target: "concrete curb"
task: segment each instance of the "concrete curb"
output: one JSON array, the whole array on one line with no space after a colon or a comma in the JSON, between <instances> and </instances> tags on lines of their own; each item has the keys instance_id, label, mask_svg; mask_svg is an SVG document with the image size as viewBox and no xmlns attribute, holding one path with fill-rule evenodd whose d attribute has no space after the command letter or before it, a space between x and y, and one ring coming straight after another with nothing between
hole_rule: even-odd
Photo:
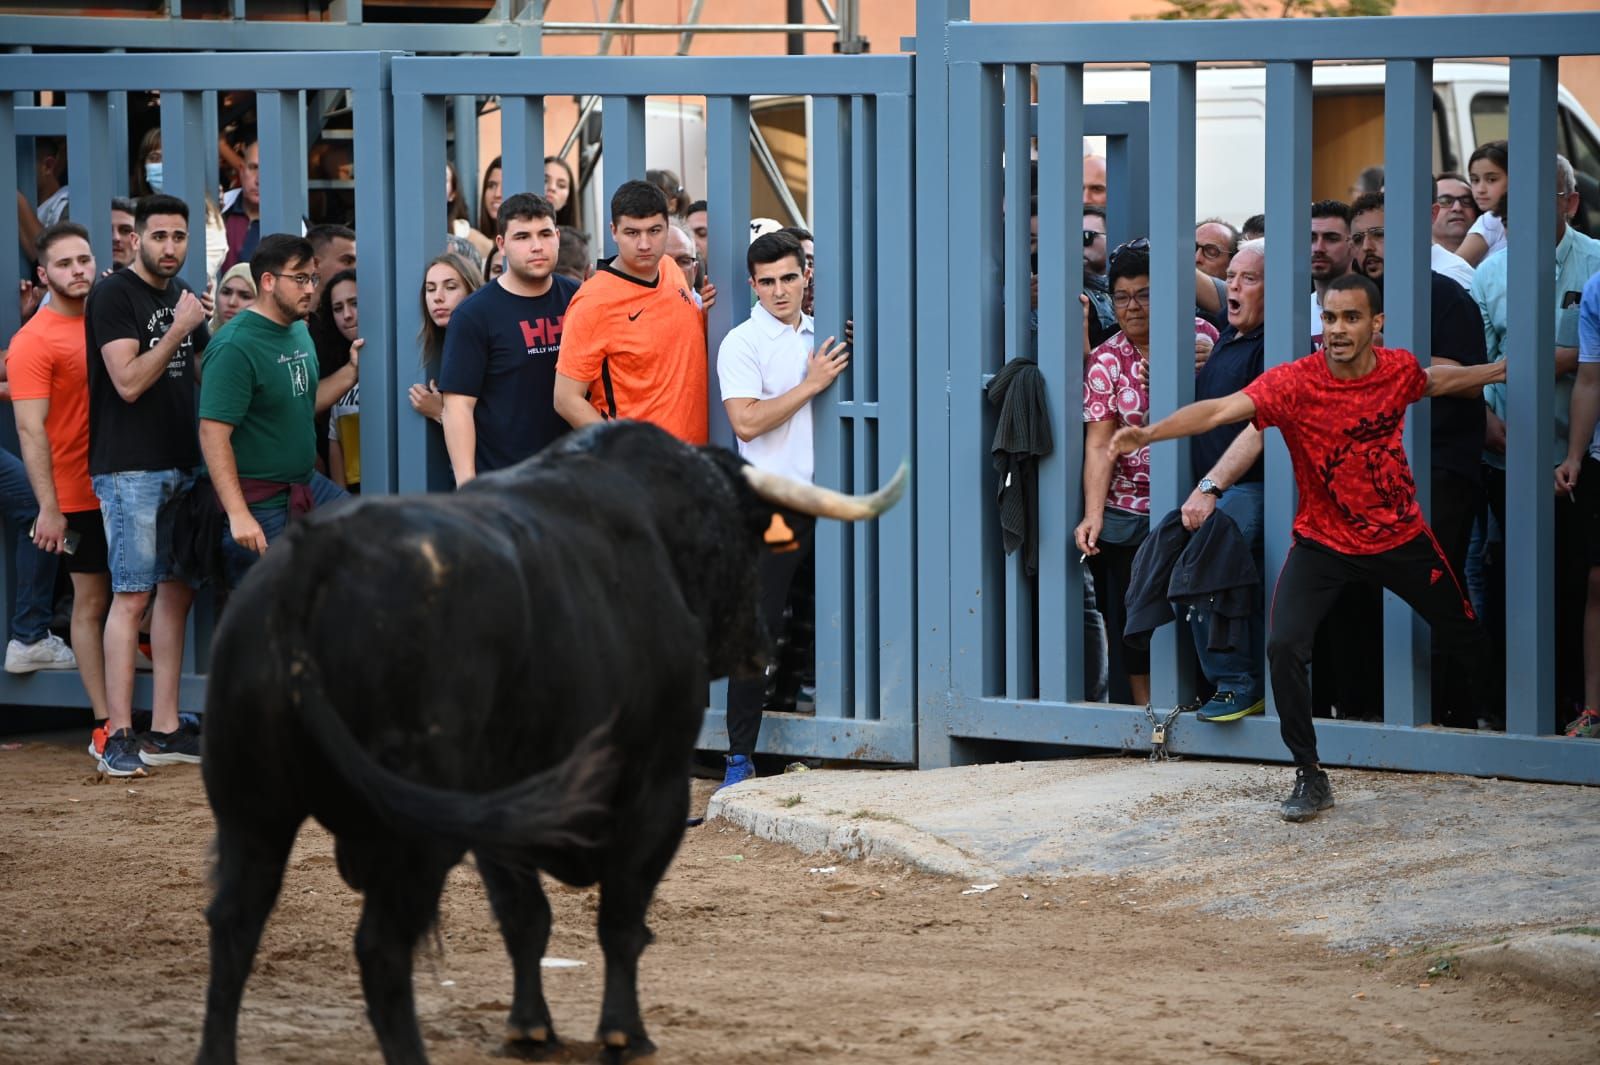
<instances>
[{"instance_id":1,"label":"concrete curb","mask_svg":"<svg viewBox=\"0 0 1600 1065\"><path fill-rule=\"evenodd\" d=\"M1572 995L1600 1002L1600 928L1591 932L1557 931L1464 950L1459 953L1464 975L1470 976L1480 969L1509 974L1553 992Z\"/></svg>"}]
</instances>

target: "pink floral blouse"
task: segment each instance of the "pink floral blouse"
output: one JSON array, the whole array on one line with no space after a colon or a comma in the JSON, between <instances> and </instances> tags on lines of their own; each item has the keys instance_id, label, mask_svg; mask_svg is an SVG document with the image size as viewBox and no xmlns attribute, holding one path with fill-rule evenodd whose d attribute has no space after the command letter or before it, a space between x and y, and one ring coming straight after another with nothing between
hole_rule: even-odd
<instances>
[{"instance_id":1,"label":"pink floral blouse","mask_svg":"<svg viewBox=\"0 0 1600 1065\"><path fill-rule=\"evenodd\" d=\"M1148 390L1136 371L1141 358L1134 345L1120 331L1092 351L1085 375L1083 404L1085 422L1114 421L1120 426L1141 426L1145 424L1148 407ZM1149 513L1149 448L1120 457L1114 466L1105 505L1137 513ZM1215 344L1219 332L1208 323L1198 317L1195 321L1196 336L1205 335Z\"/></svg>"}]
</instances>

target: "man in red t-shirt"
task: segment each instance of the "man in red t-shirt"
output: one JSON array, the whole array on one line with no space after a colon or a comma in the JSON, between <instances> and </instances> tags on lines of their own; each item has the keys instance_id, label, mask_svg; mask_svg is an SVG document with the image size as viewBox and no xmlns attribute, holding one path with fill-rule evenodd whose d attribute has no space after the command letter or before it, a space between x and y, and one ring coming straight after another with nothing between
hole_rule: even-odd
<instances>
[{"instance_id":1,"label":"man in red t-shirt","mask_svg":"<svg viewBox=\"0 0 1600 1065\"><path fill-rule=\"evenodd\" d=\"M1290 452L1300 497L1293 527L1295 539L1275 590L1267 654L1283 737L1297 764L1297 782L1281 813L1287 821L1306 821L1334 805L1327 777L1318 762L1308 669L1317 628L1348 584L1376 582L1398 594L1431 624L1440 651L1458 656L1469 680L1488 658L1489 644L1461 587L1421 515L1402 440L1405 409L1425 396L1474 395L1485 385L1505 380L1503 365L1421 367L1409 351L1373 347L1373 337L1382 327L1382 296L1375 283L1360 275L1347 275L1329 284L1322 311L1324 350L1268 370L1238 393L1189 405L1149 427L1124 427L1111 439L1112 454L1126 454L1154 441L1184 437L1248 419L1261 429L1277 425ZM1488 693L1481 676L1468 690Z\"/></svg>"}]
</instances>

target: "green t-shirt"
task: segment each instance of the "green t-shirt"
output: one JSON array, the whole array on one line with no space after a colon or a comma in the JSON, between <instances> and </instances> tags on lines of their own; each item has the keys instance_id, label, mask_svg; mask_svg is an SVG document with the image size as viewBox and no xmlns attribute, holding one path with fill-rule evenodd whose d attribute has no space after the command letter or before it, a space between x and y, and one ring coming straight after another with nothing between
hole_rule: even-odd
<instances>
[{"instance_id":1,"label":"green t-shirt","mask_svg":"<svg viewBox=\"0 0 1600 1065\"><path fill-rule=\"evenodd\" d=\"M314 345L303 320L284 327L251 310L241 311L214 336L202 360L199 418L233 424L232 445L239 477L287 483L308 483L316 460L315 403L319 377Z\"/></svg>"}]
</instances>

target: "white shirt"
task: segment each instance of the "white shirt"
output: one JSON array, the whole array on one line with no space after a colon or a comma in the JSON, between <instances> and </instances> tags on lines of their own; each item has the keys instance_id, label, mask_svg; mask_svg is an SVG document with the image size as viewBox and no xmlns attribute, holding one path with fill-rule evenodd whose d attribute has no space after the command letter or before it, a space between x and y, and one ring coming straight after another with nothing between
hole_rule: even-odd
<instances>
[{"instance_id":1,"label":"white shirt","mask_svg":"<svg viewBox=\"0 0 1600 1065\"><path fill-rule=\"evenodd\" d=\"M1466 290L1470 291L1473 279L1474 269L1466 260L1437 244L1432 244L1431 249L1431 271L1444 275L1457 283Z\"/></svg>"},{"instance_id":2,"label":"white shirt","mask_svg":"<svg viewBox=\"0 0 1600 1065\"><path fill-rule=\"evenodd\" d=\"M1323 326L1321 318L1322 308L1318 294L1314 288L1310 295L1311 303L1311 336L1313 349L1320 349L1323 331Z\"/></svg>"},{"instance_id":3,"label":"white shirt","mask_svg":"<svg viewBox=\"0 0 1600 1065\"><path fill-rule=\"evenodd\" d=\"M1484 258L1506 246L1506 235L1503 222L1499 217L1489 212L1482 213L1468 231L1469 235L1476 232L1489 246Z\"/></svg>"},{"instance_id":4,"label":"white shirt","mask_svg":"<svg viewBox=\"0 0 1600 1065\"><path fill-rule=\"evenodd\" d=\"M61 221L67 212L69 204L69 187L64 185L40 204L35 212L39 222L46 227L53 225Z\"/></svg>"},{"instance_id":5,"label":"white shirt","mask_svg":"<svg viewBox=\"0 0 1600 1065\"><path fill-rule=\"evenodd\" d=\"M785 394L805 380L808 359L815 345L813 318L802 313L798 330L785 325L757 303L748 319L727 334L718 350L717 371L723 400L742 398L766 400ZM809 401L785 423L749 441L739 440L739 453L755 467L809 484L814 476L813 425Z\"/></svg>"}]
</instances>

